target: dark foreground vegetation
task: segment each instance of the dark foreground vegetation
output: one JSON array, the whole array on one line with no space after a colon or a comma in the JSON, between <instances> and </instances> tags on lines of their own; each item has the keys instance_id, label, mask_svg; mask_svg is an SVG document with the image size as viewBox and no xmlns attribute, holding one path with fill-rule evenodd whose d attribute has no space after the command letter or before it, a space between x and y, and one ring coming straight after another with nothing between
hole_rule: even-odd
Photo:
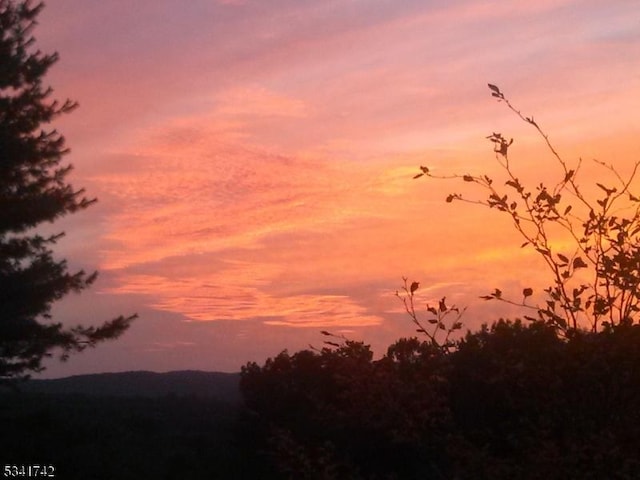
<instances>
[{"instance_id":1,"label":"dark foreground vegetation","mask_svg":"<svg viewBox=\"0 0 640 480\"><path fill-rule=\"evenodd\" d=\"M60 392L60 386L42 384L22 392L4 391L0 396L0 440L2 464L52 464L59 479L270 479L635 479L640 476L640 325L622 325L596 333L575 332L567 338L560 337L550 325L500 321L493 326L468 335L449 349L413 338L397 340L383 357L375 361L368 346L351 340L317 351L283 352L262 366L250 362L243 369L240 382L244 402L228 391L223 396L172 387L172 394L148 382L135 396ZM96 376L99 385L111 377Z\"/></svg>"},{"instance_id":2,"label":"dark foreground vegetation","mask_svg":"<svg viewBox=\"0 0 640 480\"><path fill-rule=\"evenodd\" d=\"M243 370L241 386L248 408L255 412L256 428L272 463L282 478L309 479L346 478L381 479L640 479L640 325L623 325L597 333L573 332L569 338L560 338L550 325L499 321L496 325L468 335L451 351L414 339L403 339L393 344L383 358L373 362L371 350L363 343L347 341L338 347L289 354L285 351L262 366L248 364Z\"/></svg>"},{"instance_id":3,"label":"dark foreground vegetation","mask_svg":"<svg viewBox=\"0 0 640 480\"><path fill-rule=\"evenodd\" d=\"M154 397L134 397L4 392L0 397L0 462L3 469L5 465L51 465L55 467L55 478L80 480L197 479L219 479L266 478L262 471L263 465L254 453L257 449L250 444L251 438L246 435L240 403L229 403L209 397L173 395Z\"/></svg>"}]
</instances>

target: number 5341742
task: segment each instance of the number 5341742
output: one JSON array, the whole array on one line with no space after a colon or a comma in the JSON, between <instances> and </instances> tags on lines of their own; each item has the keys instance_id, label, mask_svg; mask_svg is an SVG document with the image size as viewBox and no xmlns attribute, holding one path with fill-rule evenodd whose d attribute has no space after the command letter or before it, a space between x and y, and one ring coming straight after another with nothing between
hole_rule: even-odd
<instances>
[{"instance_id":1,"label":"number 5341742","mask_svg":"<svg viewBox=\"0 0 640 480\"><path fill-rule=\"evenodd\" d=\"M27 465L5 464L3 470L3 476L6 478L50 478L55 477L55 467L52 465L47 465L31 464Z\"/></svg>"}]
</instances>

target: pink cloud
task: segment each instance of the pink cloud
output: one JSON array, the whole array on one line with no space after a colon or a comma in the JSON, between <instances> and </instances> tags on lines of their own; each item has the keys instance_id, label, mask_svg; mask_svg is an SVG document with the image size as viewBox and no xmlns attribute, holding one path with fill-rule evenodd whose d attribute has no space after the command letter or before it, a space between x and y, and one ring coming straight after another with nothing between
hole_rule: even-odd
<instances>
[{"instance_id":1,"label":"pink cloud","mask_svg":"<svg viewBox=\"0 0 640 480\"><path fill-rule=\"evenodd\" d=\"M254 85L243 87L236 87L221 92L217 99L215 113L223 117L228 116L234 117L241 116L248 116L253 117L260 116L275 117L279 116L302 117L306 117L305 106L303 102L268 90L264 87Z\"/></svg>"},{"instance_id":2,"label":"pink cloud","mask_svg":"<svg viewBox=\"0 0 640 480\"><path fill-rule=\"evenodd\" d=\"M519 175L536 181L549 179L555 173L536 134L488 96L486 82L497 83L526 114L536 116L569 161L594 156L627 167L637 148L639 69L638 9L628 3L588 3L565 0L506 4L502 2L258 2L143 0L134 7L123 0L100 3L89 9L81 0L57 0L46 7L39 36L44 50L59 50L63 59L50 73L57 93L80 100L81 108L58 125L74 150L69 160L77 165L74 183L101 197L98 207L64 223L70 235L63 247L84 265L92 262L106 274L99 291L112 302L139 303L151 317L172 318L160 327L144 327L148 338L134 338L151 349L200 351L199 338L185 334L185 324L230 329L222 342L239 341L241 334L266 336L273 345L308 337L302 332L323 326L373 332L381 344L405 329L394 292L402 274L423 282L421 301L453 295L459 304L471 303L485 322L504 310L476 306L486 287L504 285L518 294L525 280L539 281L534 259L523 251L503 218L468 205L444 204L445 195L460 188L460 184L410 180L422 163L441 173L489 173L502 181L485 136L494 130L517 138L512 149ZM233 342L245 359L252 346ZM585 166L585 183L600 174ZM172 349L166 335L187 343Z\"/></svg>"}]
</instances>

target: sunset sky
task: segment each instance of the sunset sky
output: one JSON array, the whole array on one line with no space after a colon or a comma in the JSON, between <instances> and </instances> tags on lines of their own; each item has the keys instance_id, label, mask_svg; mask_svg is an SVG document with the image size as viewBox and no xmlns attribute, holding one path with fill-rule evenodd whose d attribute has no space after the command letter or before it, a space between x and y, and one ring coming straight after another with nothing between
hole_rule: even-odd
<instances>
[{"instance_id":1,"label":"sunset sky","mask_svg":"<svg viewBox=\"0 0 640 480\"><path fill-rule=\"evenodd\" d=\"M590 161L595 158L628 172L640 146L640 10L636 1L587 1L553 0L498 2L427 0L49 0L35 32L39 49L59 52L61 59L47 76L58 98L77 99L81 108L54 123L73 151L65 160L76 166L69 180L100 200L97 205L48 227L68 233L55 251L75 269L99 270L100 276L90 291L68 297L54 307L55 318L69 325L98 323L121 314L141 316L121 339L71 358L67 363L49 362L46 376L142 369L160 371L187 369L238 371L245 362L322 344L324 329L372 344L379 354L395 339L415 333L395 294L404 276L421 282L420 302L433 302L443 296L468 310L463 320L468 329L518 312L477 299L496 287L519 296L523 286L542 287L541 263L523 248L504 217L473 205L444 202L447 193L465 191L466 184L412 178L422 164L439 173L501 174L486 136L495 131L516 139L510 151L515 170L532 185L559 172L537 133L491 97L486 83L495 83L527 115L534 115L569 164L583 157L582 184L604 175Z\"/></svg>"}]
</instances>

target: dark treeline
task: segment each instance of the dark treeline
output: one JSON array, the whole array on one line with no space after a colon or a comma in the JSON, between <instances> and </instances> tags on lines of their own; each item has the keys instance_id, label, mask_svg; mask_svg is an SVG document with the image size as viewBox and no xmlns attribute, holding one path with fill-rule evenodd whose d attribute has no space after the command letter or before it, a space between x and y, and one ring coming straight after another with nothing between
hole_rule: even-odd
<instances>
[{"instance_id":1,"label":"dark treeline","mask_svg":"<svg viewBox=\"0 0 640 480\"><path fill-rule=\"evenodd\" d=\"M260 366L252 362L243 369L241 387L248 407L256 413L256 434L280 478L437 479L640 479L640 325L626 325L596 333L576 331L568 338L559 338L555 329L538 322L526 326L518 322L501 322L464 337L451 352L415 338L396 341L381 360L374 361L367 345L351 341L319 351L284 352Z\"/></svg>"}]
</instances>

